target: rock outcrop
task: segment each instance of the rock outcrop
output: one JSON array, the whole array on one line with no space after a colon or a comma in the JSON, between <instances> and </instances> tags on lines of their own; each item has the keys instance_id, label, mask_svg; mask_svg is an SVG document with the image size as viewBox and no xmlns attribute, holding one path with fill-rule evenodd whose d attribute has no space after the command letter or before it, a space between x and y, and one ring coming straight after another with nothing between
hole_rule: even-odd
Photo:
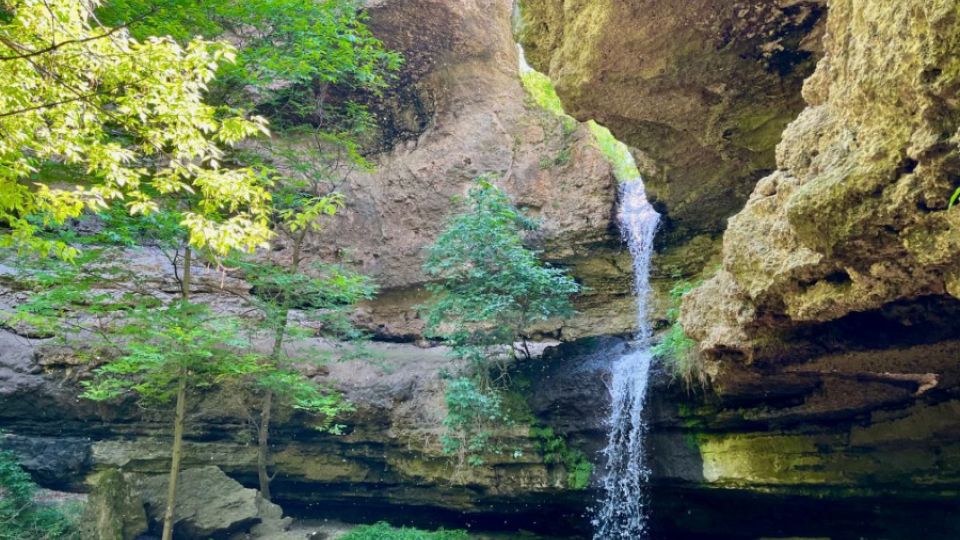
<instances>
[{"instance_id":1,"label":"rock outcrop","mask_svg":"<svg viewBox=\"0 0 960 540\"><path fill-rule=\"evenodd\" d=\"M706 361L717 365L716 397L706 410L686 411L685 419L709 430L699 442L704 481L731 486L763 485L815 490L829 488L907 493L919 490L944 496L960 485L956 464L960 453L960 363L960 305L955 284L960 261L960 211L949 208L949 197L960 184L960 106L956 98L960 83L960 6L953 0L917 0L895 3L866 0L833 0L830 5L824 56L803 88L808 106L787 129L777 150L778 170L758 183L744 210L731 219L725 237L721 272L685 298L682 325L699 342Z\"/></svg>"},{"instance_id":2,"label":"rock outcrop","mask_svg":"<svg viewBox=\"0 0 960 540\"><path fill-rule=\"evenodd\" d=\"M819 0L718 0L621 2L542 0L521 1L520 37L532 65L552 78L568 112L580 120L593 119L608 127L621 140L638 150L638 164L654 203L666 219L660 242L669 245L682 243L694 236L722 232L726 218L741 208L757 180L775 168L774 149L785 126L804 108L799 89L818 58L826 2Z\"/></svg>"},{"instance_id":3,"label":"rock outcrop","mask_svg":"<svg viewBox=\"0 0 960 540\"><path fill-rule=\"evenodd\" d=\"M387 95L386 103L374 104L381 122L394 127L386 130L387 151L374 156L375 173L355 172L342 186L348 207L307 250L313 255L349 263L376 279L382 293L369 305L360 320L383 337L415 340L422 332L423 324L412 307L424 300L422 288L427 279L421 269L426 247L440 234L447 219L458 209L452 198L464 195L475 177L491 173L519 207L542 221L542 228L532 242L544 250L545 258L570 268L589 290L579 303L580 316L566 323L543 328L543 332L563 339L628 332L633 327L629 289L629 262L623 257L612 221L617 185L610 165L601 155L584 125L569 131L557 116L540 109L526 94L519 79L518 55L511 29L511 2L507 0L418 0L373 2L370 6L370 26L389 48L402 52L406 60L398 89Z\"/></svg>"},{"instance_id":4,"label":"rock outcrop","mask_svg":"<svg viewBox=\"0 0 960 540\"><path fill-rule=\"evenodd\" d=\"M148 531L148 523L143 501L139 495L134 493L121 471L114 469L107 469L91 479L93 486L87 501L81 521L81 540L133 540Z\"/></svg>"},{"instance_id":5,"label":"rock outcrop","mask_svg":"<svg viewBox=\"0 0 960 540\"><path fill-rule=\"evenodd\" d=\"M263 527L265 520L275 530L281 531L288 526L292 520L282 518L282 511L275 505L262 499L256 490L244 487L214 465L181 470L178 480L174 530L176 538L203 540L214 537L223 538L258 527ZM160 475L137 478L133 487L146 504L147 514L156 525L162 522L168 487L168 475Z\"/></svg>"}]
</instances>

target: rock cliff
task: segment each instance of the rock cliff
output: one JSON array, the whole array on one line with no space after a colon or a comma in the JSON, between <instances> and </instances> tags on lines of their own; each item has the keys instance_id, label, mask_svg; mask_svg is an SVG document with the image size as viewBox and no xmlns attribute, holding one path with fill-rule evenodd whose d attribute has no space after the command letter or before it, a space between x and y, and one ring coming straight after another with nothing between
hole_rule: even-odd
<instances>
[{"instance_id":1,"label":"rock cliff","mask_svg":"<svg viewBox=\"0 0 960 540\"><path fill-rule=\"evenodd\" d=\"M705 481L732 486L757 485L817 489L837 488L949 496L958 486L957 458L960 446L958 347L960 343L956 274L960 257L960 213L949 207L949 198L960 183L960 116L956 97L960 82L960 5L953 1L880 2L867 0L831 1L823 57L803 88L808 107L787 128L777 149L777 170L757 184L744 209L731 219L723 243L723 265L718 274L685 298L682 325L699 342L706 361L717 369L716 394L705 410L681 415L709 430L699 441Z\"/></svg>"},{"instance_id":2,"label":"rock cliff","mask_svg":"<svg viewBox=\"0 0 960 540\"><path fill-rule=\"evenodd\" d=\"M666 216L660 242L675 245L698 235L714 235L723 230L726 218L741 208L757 180L775 168L773 151L785 126L804 108L799 89L818 58L825 8L824 1L743 0L647 1L601 2L597 1L525 0L521 4L520 36L532 65L552 77L569 113L580 119L595 119L636 150L641 172L658 210Z\"/></svg>"},{"instance_id":3,"label":"rock cliff","mask_svg":"<svg viewBox=\"0 0 960 540\"><path fill-rule=\"evenodd\" d=\"M506 0L418 0L402 2L375 2L370 6L371 28L391 48L402 52L406 60L398 88L373 105L383 126L404 126L385 130L386 151L375 156L376 172L354 174L343 186L348 208L310 249L313 254L349 262L376 279L383 293L367 307L361 320L384 338L414 339L422 332L422 324L411 307L422 301L424 251L457 208L451 199L465 194L474 177L491 173L520 207L543 222L536 242L549 260L569 267L588 290L579 303L580 316L560 326L544 327L543 332L563 339L628 332L633 326L629 288L629 259L624 257L612 221L617 186L610 165L598 151L586 126L567 129L558 117L539 108L524 92L519 77L519 59L511 29L511 3ZM413 104L425 104L412 111Z\"/></svg>"}]
</instances>

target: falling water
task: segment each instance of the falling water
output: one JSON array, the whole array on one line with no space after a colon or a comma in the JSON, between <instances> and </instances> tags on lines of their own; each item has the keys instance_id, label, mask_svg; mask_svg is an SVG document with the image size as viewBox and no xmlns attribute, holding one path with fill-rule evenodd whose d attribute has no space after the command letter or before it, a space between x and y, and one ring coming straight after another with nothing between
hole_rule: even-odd
<instances>
[{"instance_id":1,"label":"falling water","mask_svg":"<svg viewBox=\"0 0 960 540\"><path fill-rule=\"evenodd\" d=\"M608 444L605 450L606 466L602 480L604 494L601 506L594 519L596 540L641 539L646 533L646 500L645 487L650 473L644 461L644 440L646 429L642 415L645 400L651 363L650 342L652 331L647 315L647 306L650 294L649 269L653 248L653 241L660 217L647 200L644 185L628 147L614 139L606 129L592 122L588 124L597 139L598 147L611 162L620 185L620 207L618 215L621 231L632 255L638 327L635 351L617 360L612 368L611 395L611 409ZM518 43L519 71L526 85L526 77L537 74L526 61L523 49ZM545 109L563 115L562 106L554 94L552 102L540 103ZM600 138L612 140L610 144L603 144Z\"/></svg>"},{"instance_id":2,"label":"falling water","mask_svg":"<svg viewBox=\"0 0 960 540\"><path fill-rule=\"evenodd\" d=\"M595 540L634 539L644 538L646 531L646 496L645 487L650 474L644 458L644 441L646 430L643 414L652 357L649 348L652 331L647 314L650 293L649 270L653 247L653 241L660 217L647 200L643 183L639 177L621 184L621 201L618 216L621 230L633 259L634 291L636 297L638 330L635 350L617 360L613 366L610 389L611 399L608 444L604 451L606 462L602 484L604 493L600 508L595 518Z\"/></svg>"}]
</instances>

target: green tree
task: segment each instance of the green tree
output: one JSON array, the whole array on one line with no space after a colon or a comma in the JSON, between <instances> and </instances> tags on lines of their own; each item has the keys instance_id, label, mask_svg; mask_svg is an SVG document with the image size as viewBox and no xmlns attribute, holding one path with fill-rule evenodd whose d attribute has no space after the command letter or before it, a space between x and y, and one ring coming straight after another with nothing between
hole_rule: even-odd
<instances>
[{"instance_id":1,"label":"green tree","mask_svg":"<svg viewBox=\"0 0 960 540\"><path fill-rule=\"evenodd\" d=\"M201 2L190 0L109 0L97 13L108 25L129 25L134 36L143 39L153 36L171 36L180 41L190 40L196 35L213 38L229 34L240 50L237 63L221 70L219 95L225 100L240 99L252 88L259 99L295 95L303 99L293 100L314 116L324 111L330 85L371 90L383 88L388 84L387 74L397 69L402 61L399 54L385 50L382 44L368 29L361 3L353 0L208 0Z\"/></svg>"},{"instance_id":2,"label":"green tree","mask_svg":"<svg viewBox=\"0 0 960 540\"><path fill-rule=\"evenodd\" d=\"M464 205L466 211L451 218L444 231L430 248L424 269L436 281L428 287L434 298L426 310L427 335L441 338L450 346L453 357L466 366L471 379L454 379L448 386L448 434L444 442L448 452L472 455L467 459L474 464L482 462L474 455L483 449L489 437L484 425L501 420L498 392L508 363L519 356L530 357L526 331L535 323L574 314L570 298L580 291L580 286L562 269L548 266L539 260L536 253L523 245L523 233L537 229L537 224L514 207L505 193L491 183L490 178L479 178L469 192ZM520 341L519 353L514 344Z\"/></svg>"},{"instance_id":3,"label":"green tree","mask_svg":"<svg viewBox=\"0 0 960 540\"><path fill-rule=\"evenodd\" d=\"M260 357L261 369L252 374L256 386L260 391L260 417L256 424L258 444L258 476L262 497L271 499L269 464L269 439L272 411L278 403L323 416L327 420L319 427L335 431L340 427L330 422L335 415L346 408L338 394L320 387L301 374L294 364L305 360L302 353L292 357L286 354L285 347L290 341L305 336L321 335L341 340L358 338L346 312L358 301L372 297L374 290L369 278L334 265L322 265L314 269L312 275L302 272L300 257L295 255L291 263L283 265L260 261L244 264L245 276L257 293L250 298L251 303L262 314L258 329L272 336L272 345L269 355ZM302 323L317 323L308 328L291 323L291 310L299 310ZM323 359L320 354L311 354L312 360Z\"/></svg>"},{"instance_id":4,"label":"green tree","mask_svg":"<svg viewBox=\"0 0 960 540\"><path fill-rule=\"evenodd\" d=\"M424 267L428 275L436 281L428 287L435 297L425 313L428 332L433 336L443 338L452 348L455 357L476 366L486 366L505 355L515 357L513 344L519 340L523 354L529 358L526 331L535 323L574 314L570 299L581 287L562 269L548 266L539 260L536 252L523 246L523 232L536 230L537 223L524 215L512 205L507 196L486 178L479 178L471 189L465 202L466 212L452 217L444 231L431 247Z\"/></svg>"},{"instance_id":5,"label":"green tree","mask_svg":"<svg viewBox=\"0 0 960 540\"><path fill-rule=\"evenodd\" d=\"M183 222L195 246L210 246L216 250L251 249L264 243L270 236L265 217L268 199L257 174L252 169L223 167L224 149L267 129L263 118L248 118L204 104L203 95L219 66L234 60L235 50L227 44L194 39L182 46L167 37L133 41L124 27L104 27L91 18L89 8L98 3L69 0L0 0L0 133L0 222L8 227L0 236L0 244L71 258L77 250L64 242L39 239L36 232L58 225L88 209L103 210L111 200L123 199L131 213L147 213L157 210L154 196L189 193L196 201L195 207L183 209ZM77 171L83 184L69 187L51 185L37 176L52 161Z\"/></svg>"},{"instance_id":6,"label":"green tree","mask_svg":"<svg viewBox=\"0 0 960 540\"><path fill-rule=\"evenodd\" d=\"M102 249L85 249L81 265L60 261L41 262L39 266L52 265L54 269L37 275L42 286L29 302L17 307L22 321L35 326L54 328L58 322L69 321L60 330L65 333L81 334L86 345L92 345L100 359L92 380L84 381L84 398L98 401L111 400L133 394L146 406L157 407L173 404L174 409L169 488L164 516L164 539L172 539L176 490L183 453L183 443L188 408L194 394L226 380L250 378L265 367L250 350L240 319L213 313L208 306L192 301L192 274L195 252L214 258L222 256L213 243L201 248L194 248L191 230L182 224L182 213L164 208L146 217L117 212L107 215L105 238L117 238L122 243L150 244L164 252L174 267L180 294L169 300L164 292L138 287L117 296L114 289L137 283L121 264L106 263L92 257ZM193 206L182 197L162 198L156 200L163 208L185 206L203 212L203 206ZM110 259L117 260L118 255L106 249ZM51 320L45 325L41 324L44 318Z\"/></svg>"}]
</instances>

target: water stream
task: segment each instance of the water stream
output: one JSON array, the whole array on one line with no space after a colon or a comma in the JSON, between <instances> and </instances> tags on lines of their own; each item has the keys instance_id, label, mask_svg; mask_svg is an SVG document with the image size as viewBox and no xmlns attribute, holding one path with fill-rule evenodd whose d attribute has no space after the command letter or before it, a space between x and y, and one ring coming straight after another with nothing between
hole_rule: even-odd
<instances>
[{"instance_id":1,"label":"water stream","mask_svg":"<svg viewBox=\"0 0 960 540\"><path fill-rule=\"evenodd\" d=\"M647 526L646 514L647 494L645 489L649 476L649 469L645 463L644 445L646 426L643 415L652 357L649 349L652 331L648 315L648 303L650 296L649 272L654 240L660 217L647 200L643 183L639 177L621 184L621 200L618 215L621 230L633 260L634 282L637 310L636 349L616 361L612 368L610 388L611 410L608 422L608 442L604 452L606 463L602 478L603 498L594 520L595 540L637 539L645 537Z\"/></svg>"},{"instance_id":2,"label":"water stream","mask_svg":"<svg viewBox=\"0 0 960 540\"><path fill-rule=\"evenodd\" d=\"M660 217L647 199L643 182L629 149L601 126L590 121L589 126L599 149L611 163L620 186L619 225L633 260L637 329L633 352L623 356L613 364L610 383L611 411L608 421L608 442L604 452L606 462L602 478L603 498L593 520L595 540L640 539L646 535L647 482L650 472L645 463L644 442L646 431L643 415L652 357L650 350L652 331L648 315L648 305L650 294L649 273L654 240ZM526 61L522 46L518 44L519 70L524 85L541 107L558 115L564 116L562 105L548 78L536 72Z\"/></svg>"}]
</instances>

